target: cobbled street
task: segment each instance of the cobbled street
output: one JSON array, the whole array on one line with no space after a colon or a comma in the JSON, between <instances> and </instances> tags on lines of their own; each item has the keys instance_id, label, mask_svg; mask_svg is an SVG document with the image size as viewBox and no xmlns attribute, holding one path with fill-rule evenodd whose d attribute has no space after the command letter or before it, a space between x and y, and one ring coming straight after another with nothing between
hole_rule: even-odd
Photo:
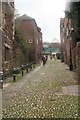
<instances>
[{"instance_id":1,"label":"cobbled street","mask_svg":"<svg viewBox=\"0 0 80 120\"><path fill-rule=\"evenodd\" d=\"M16 82L11 83L10 85L4 88L3 93L3 118L77 118L78 116L79 110L78 112L79 103L78 105L79 100L77 82L76 77L74 72L70 72L68 67L63 62L62 64L60 60L48 60L46 64L44 66L40 65L35 68L30 72L22 77L21 79ZM69 92L69 86L72 86L72 90L71 92L71 88Z\"/></svg>"}]
</instances>

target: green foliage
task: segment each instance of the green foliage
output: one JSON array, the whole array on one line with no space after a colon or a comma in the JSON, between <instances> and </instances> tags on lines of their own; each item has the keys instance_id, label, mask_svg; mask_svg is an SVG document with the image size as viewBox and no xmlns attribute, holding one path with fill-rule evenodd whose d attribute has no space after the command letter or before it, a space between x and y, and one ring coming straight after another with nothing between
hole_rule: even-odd
<instances>
[{"instance_id":1,"label":"green foliage","mask_svg":"<svg viewBox=\"0 0 80 120\"><path fill-rule=\"evenodd\" d=\"M34 45L32 44L30 44L26 42L27 40L26 41L23 35L22 36L21 30L17 29L15 31L15 41L18 43L22 50L24 54L29 53L31 51L33 51L34 47Z\"/></svg>"},{"instance_id":2,"label":"green foliage","mask_svg":"<svg viewBox=\"0 0 80 120\"><path fill-rule=\"evenodd\" d=\"M15 40L19 45L22 49L25 55L25 52L26 54L28 47L27 49L27 45L21 34L19 30L15 30Z\"/></svg>"}]
</instances>

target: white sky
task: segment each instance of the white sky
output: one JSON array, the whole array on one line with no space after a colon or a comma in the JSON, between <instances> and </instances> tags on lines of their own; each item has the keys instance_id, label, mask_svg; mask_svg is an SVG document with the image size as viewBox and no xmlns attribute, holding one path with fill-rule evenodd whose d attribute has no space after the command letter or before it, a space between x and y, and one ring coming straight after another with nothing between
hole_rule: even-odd
<instances>
[{"instance_id":1,"label":"white sky","mask_svg":"<svg viewBox=\"0 0 80 120\"><path fill-rule=\"evenodd\" d=\"M60 18L64 16L64 12L63 12L65 8L65 1L67 0L15 0L15 4L16 8L21 15L25 14L32 17L36 20L37 25L40 27L43 34L43 41L47 41L51 42L54 38L57 38L59 42L60 40L60 27L59 29L60 23Z\"/></svg>"}]
</instances>

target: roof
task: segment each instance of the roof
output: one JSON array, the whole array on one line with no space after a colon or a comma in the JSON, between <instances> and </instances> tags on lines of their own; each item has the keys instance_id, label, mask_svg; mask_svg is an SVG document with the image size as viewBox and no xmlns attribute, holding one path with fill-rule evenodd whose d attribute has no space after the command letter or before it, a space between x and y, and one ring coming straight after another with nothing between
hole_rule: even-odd
<instances>
[{"instance_id":1,"label":"roof","mask_svg":"<svg viewBox=\"0 0 80 120\"><path fill-rule=\"evenodd\" d=\"M50 42L53 43L59 43L59 41L55 38Z\"/></svg>"},{"instance_id":2,"label":"roof","mask_svg":"<svg viewBox=\"0 0 80 120\"><path fill-rule=\"evenodd\" d=\"M49 46L51 48L60 48L61 47L61 43L50 43Z\"/></svg>"},{"instance_id":3,"label":"roof","mask_svg":"<svg viewBox=\"0 0 80 120\"><path fill-rule=\"evenodd\" d=\"M42 28L38 27L36 22L35 19L25 14L21 16L20 16L15 20L18 21L25 21L23 20L30 21L28 20L33 21L34 21L35 24L38 30L38 33L39 31L42 35L41 29Z\"/></svg>"},{"instance_id":4,"label":"roof","mask_svg":"<svg viewBox=\"0 0 80 120\"><path fill-rule=\"evenodd\" d=\"M19 20L33 20L35 19L31 17L25 14L17 18Z\"/></svg>"}]
</instances>

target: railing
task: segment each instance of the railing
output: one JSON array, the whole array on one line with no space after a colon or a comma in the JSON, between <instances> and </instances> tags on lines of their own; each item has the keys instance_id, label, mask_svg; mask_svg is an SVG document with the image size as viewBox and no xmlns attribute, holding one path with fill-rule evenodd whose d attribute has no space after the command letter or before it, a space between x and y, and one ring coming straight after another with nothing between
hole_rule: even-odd
<instances>
[{"instance_id":1,"label":"railing","mask_svg":"<svg viewBox=\"0 0 80 120\"><path fill-rule=\"evenodd\" d=\"M17 81L16 80L16 75L18 74L22 74L23 77L24 75L24 70L26 70L26 74L27 73L34 68L35 68L35 62L34 61L30 63L25 64L27 65L22 65L22 66L18 68L14 68L13 71L13 82Z\"/></svg>"},{"instance_id":2,"label":"railing","mask_svg":"<svg viewBox=\"0 0 80 120\"><path fill-rule=\"evenodd\" d=\"M12 72L13 82L17 81L16 80L17 74L22 74L20 75L24 76L24 72L26 69L26 73L27 73L33 69L34 67L35 69L35 62L34 61L30 63L25 64L27 65L22 65L22 66L17 68L13 68ZM4 77L2 70L0 73L0 89L3 89L3 75Z\"/></svg>"}]
</instances>

